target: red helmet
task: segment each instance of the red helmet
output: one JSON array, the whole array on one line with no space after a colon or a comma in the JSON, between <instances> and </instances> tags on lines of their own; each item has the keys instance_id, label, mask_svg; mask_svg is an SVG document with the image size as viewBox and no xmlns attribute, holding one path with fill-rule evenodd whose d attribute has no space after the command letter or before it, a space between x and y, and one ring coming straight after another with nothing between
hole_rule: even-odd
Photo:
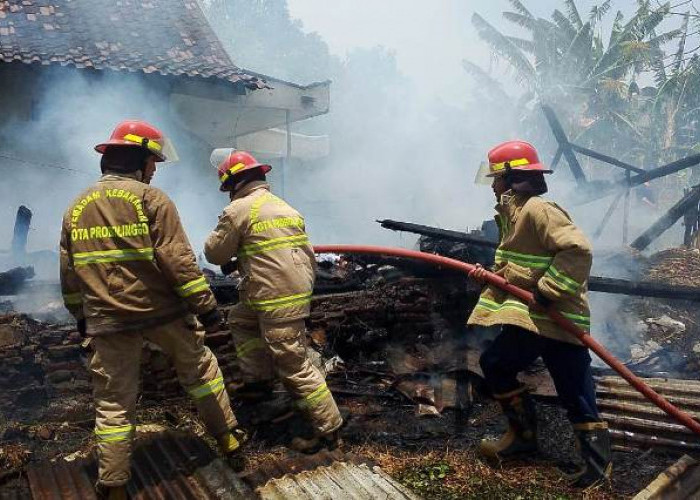
<instances>
[{"instance_id":1,"label":"red helmet","mask_svg":"<svg viewBox=\"0 0 700 500\"><path fill-rule=\"evenodd\" d=\"M139 147L144 148L157 157L159 162L166 161L176 161L177 157L172 146L161 131L155 127L144 121L136 120L126 120L119 123L112 133L108 141L98 144L94 149L103 155L108 147Z\"/></svg>"},{"instance_id":2,"label":"red helmet","mask_svg":"<svg viewBox=\"0 0 700 500\"><path fill-rule=\"evenodd\" d=\"M536 149L529 143L522 141L509 141L501 144L490 150L488 154L489 166L489 173L485 176L490 177L498 176L504 174L509 170L526 171L545 173L552 173L552 170L546 168L540 161Z\"/></svg>"},{"instance_id":3,"label":"red helmet","mask_svg":"<svg viewBox=\"0 0 700 500\"><path fill-rule=\"evenodd\" d=\"M260 168L265 175L273 168L268 164L260 164L250 153L243 151L230 148L222 148L214 150L210 158L212 165L216 167L220 183L220 191L226 191L230 189L229 180L240 173L254 169Z\"/></svg>"}]
</instances>

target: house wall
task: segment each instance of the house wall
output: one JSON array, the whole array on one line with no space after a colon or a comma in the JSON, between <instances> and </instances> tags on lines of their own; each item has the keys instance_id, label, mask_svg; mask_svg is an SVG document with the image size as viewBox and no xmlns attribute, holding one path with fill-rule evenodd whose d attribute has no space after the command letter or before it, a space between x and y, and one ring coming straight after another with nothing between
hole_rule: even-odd
<instances>
[{"instance_id":1,"label":"house wall","mask_svg":"<svg viewBox=\"0 0 700 500\"><path fill-rule=\"evenodd\" d=\"M36 90L38 79L39 69L35 67L17 63L18 64L0 64L0 107L2 114L0 117L3 123L11 120L21 120L26 121L31 119L32 111L32 104Z\"/></svg>"},{"instance_id":2,"label":"house wall","mask_svg":"<svg viewBox=\"0 0 700 500\"><path fill-rule=\"evenodd\" d=\"M206 236L216 223L217 216L228 201L218 190L216 176L209 164L210 146L183 127L171 114L168 97L174 80L162 76L133 73L102 72L71 67L11 64L0 64L0 188L0 254L10 246L15 214L19 205L27 205L34 213L27 251L57 250L62 215L76 195L99 178L99 155L94 150L94 145L108 138L114 126L123 119L145 119L159 127L173 140L180 156L180 163L159 168L153 183L168 193L177 205L184 225L196 250L201 249ZM57 259L44 253L41 278L57 279Z\"/></svg>"}]
</instances>

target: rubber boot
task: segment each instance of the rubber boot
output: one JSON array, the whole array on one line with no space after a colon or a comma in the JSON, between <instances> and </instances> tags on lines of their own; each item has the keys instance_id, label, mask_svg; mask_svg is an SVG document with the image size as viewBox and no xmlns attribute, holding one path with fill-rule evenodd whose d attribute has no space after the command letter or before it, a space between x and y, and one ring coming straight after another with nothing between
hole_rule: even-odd
<instances>
[{"instance_id":1,"label":"rubber boot","mask_svg":"<svg viewBox=\"0 0 700 500\"><path fill-rule=\"evenodd\" d=\"M597 485L609 479L612 471L611 454L611 443L607 422L590 422L573 425L576 440L576 444L582 463L574 472L565 475L573 487L582 488L589 488Z\"/></svg>"},{"instance_id":2,"label":"rubber boot","mask_svg":"<svg viewBox=\"0 0 700 500\"><path fill-rule=\"evenodd\" d=\"M487 458L498 460L508 460L529 453L537 452L536 417L534 403L526 389L523 387L509 393L503 394L493 394L501 406L508 422L508 428L505 434L496 440L488 439L482 440L479 447L480 453Z\"/></svg>"},{"instance_id":3,"label":"rubber boot","mask_svg":"<svg viewBox=\"0 0 700 500\"><path fill-rule=\"evenodd\" d=\"M246 461L243 451L244 444L248 441L248 436L246 432L239 428L235 428L223 436L217 439L218 444L221 452L229 466L236 472L241 472L245 469Z\"/></svg>"},{"instance_id":4,"label":"rubber boot","mask_svg":"<svg viewBox=\"0 0 700 500\"><path fill-rule=\"evenodd\" d=\"M340 437L340 430L336 430L329 433L323 434L315 434L312 438L308 439L296 437L291 441L290 448L296 451L306 454L313 454L325 449L329 451L335 450L342 445L342 441Z\"/></svg>"},{"instance_id":5,"label":"rubber boot","mask_svg":"<svg viewBox=\"0 0 700 500\"><path fill-rule=\"evenodd\" d=\"M108 486L98 483L95 487L95 491L96 495L99 500L126 500L127 498L126 488L124 485L118 486Z\"/></svg>"}]
</instances>

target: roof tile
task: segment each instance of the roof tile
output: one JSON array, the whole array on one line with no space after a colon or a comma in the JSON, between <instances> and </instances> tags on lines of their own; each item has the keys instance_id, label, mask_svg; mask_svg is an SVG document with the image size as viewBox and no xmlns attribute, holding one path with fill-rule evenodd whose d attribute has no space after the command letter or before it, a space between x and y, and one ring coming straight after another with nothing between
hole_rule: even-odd
<instances>
[{"instance_id":1,"label":"roof tile","mask_svg":"<svg viewBox=\"0 0 700 500\"><path fill-rule=\"evenodd\" d=\"M236 83L242 81L254 89L266 86L257 76L247 74L233 63L216 36L197 3L191 0L69 0L5 2L0 0L0 62L22 61L26 63L39 62L43 64L57 63L99 69L156 72L166 75L186 74L195 77L216 78Z\"/></svg>"}]
</instances>

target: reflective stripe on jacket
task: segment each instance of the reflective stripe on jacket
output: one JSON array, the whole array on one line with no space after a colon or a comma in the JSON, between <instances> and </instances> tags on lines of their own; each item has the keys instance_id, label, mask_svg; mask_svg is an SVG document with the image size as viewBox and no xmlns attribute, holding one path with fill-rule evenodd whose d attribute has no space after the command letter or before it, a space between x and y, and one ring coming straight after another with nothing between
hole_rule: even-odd
<instances>
[{"instance_id":1,"label":"reflective stripe on jacket","mask_svg":"<svg viewBox=\"0 0 700 500\"><path fill-rule=\"evenodd\" d=\"M209 313L217 304L206 281L199 268L173 202L161 191L137 180L134 176L126 174L105 175L93 186L86 190L73 202L64 216L60 246L61 280L65 306L78 318L86 317L88 333L93 334L142 328L179 318L190 312L196 314Z\"/></svg>"},{"instance_id":2,"label":"reflective stripe on jacket","mask_svg":"<svg viewBox=\"0 0 700 500\"><path fill-rule=\"evenodd\" d=\"M501 241L496 253L495 272L514 285L529 291L537 289L546 297L552 300L555 308L585 331L590 331L590 316L587 293L587 285L592 262L592 253L590 244L582 232L575 226L566 212L554 203L541 198L515 194L510 191L501 196L501 202L496 208L498 212L497 222L501 231ZM468 321L469 325L491 326L501 324L512 324L547 337L578 344L578 340L557 326L545 313L530 311L527 304L491 285L487 285L482 292L478 302Z\"/></svg>"},{"instance_id":3,"label":"reflective stripe on jacket","mask_svg":"<svg viewBox=\"0 0 700 500\"><path fill-rule=\"evenodd\" d=\"M238 258L238 268L241 275L240 300L259 313L262 318L271 321L287 321L308 317L315 274L315 257L307 236L303 218L295 209L269 191L269 184L256 180L245 186L236 194L219 219L217 227L209 236L205 244L205 256L212 264L221 265L234 258Z\"/></svg>"}]
</instances>

